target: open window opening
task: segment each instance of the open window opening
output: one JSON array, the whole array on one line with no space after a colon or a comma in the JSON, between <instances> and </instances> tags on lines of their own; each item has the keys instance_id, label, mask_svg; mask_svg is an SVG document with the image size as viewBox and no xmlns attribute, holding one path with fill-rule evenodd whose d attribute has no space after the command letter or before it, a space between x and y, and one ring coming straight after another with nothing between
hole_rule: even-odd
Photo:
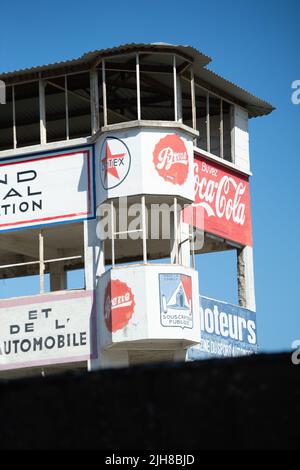
<instances>
[{"instance_id":1,"label":"open window opening","mask_svg":"<svg viewBox=\"0 0 300 470\"><path fill-rule=\"evenodd\" d=\"M0 234L0 298L4 298L42 294L46 292L51 292L79 288L84 288L84 235L82 223L75 223L46 227L39 229L32 229Z\"/></svg>"},{"instance_id":2,"label":"open window opening","mask_svg":"<svg viewBox=\"0 0 300 470\"><path fill-rule=\"evenodd\" d=\"M80 73L78 74L72 74L54 78L50 78L45 81L45 98L47 143L62 140L67 140L91 135L91 118L90 95L90 78L89 73Z\"/></svg>"},{"instance_id":3,"label":"open window opening","mask_svg":"<svg viewBox=\"0 0 300 470\"><path fill-rule=\"evenodd\" d=\"M0 151L40 144L40 125L39 102L39 87L38 80L24 84L18 85L7 86L6 91L6 104L1 104L0 109Z\"/></svg>"},{"instance_id":4,"label":"open window opening","mask_svg":"<svg viewBox=\"0 0 300 470\"><path fill-rule=\"evenodd\" d=\"M188 228L186 234L182 229L182 206L177 198L170 197L160 204L151 196L143 196L141 197L134 197L111 201L109 206L105 204L101 210L101 237L104 241L104 249L106 270L116 266L143 263L160 263L183 264L183 256L190 257L190 265L193 265L193 254L191 249L193 237L192 231Z\"/></svg>"},{"instance_id":5,"label":"open window opening","mask_svg":"<svg viewBox=\"0 0 300 470\"><path fill-rule=\"evenodd\" d=\"M200 295L210 298L227 302L235 305L239 305L238 292L237 256L236 249L229 246L223 241L213 238L206 234L205 237L205 243L201 253L196 254L196 268L199 274L199 287Z\"/></svg>"},{"instance_id":6,"label":"open window opening","mask_svg":"<svg viewBox=\"0 0 300 470\"><path fill-rule=\"evenodd\" d=\"M10 85L10 87L6 87L6 104L1 104L0 107L0 151L7 150L14 148L13 121L14 123L13 99L13 89Z\"/></svg>"},{"instance_id":7,"label":"open window opening","mask_svg":"<svg viewBox=\"0 0 300 470\"><path fill-rule=\"evenodd\" d=\"M38 81L14 86L15 116L16 140L16 147L23 147L32 145L36 145L40 143L40 124L39 101L39 85Z\"/></svg>"},{"instance_id":8,"label":"open window opening","mask_svg":"<svg viewBox=\"0 0 300 470\"><path fill-rule=\"evenodd\" d=\"M233 161L232 148L232 130L234 125L233 118L233 105L222 99L210 93L198 86L195 89L196 111L197 115L196 122L196 127L199 132L199 136L197 140L197 146L201 149L228 161Z\"/></svg>"},{"instance_id":9,"label":"open window opening","mask_svg":"<svg viewBox=\"0 0 300 470\"><path fill-rule=\"evenodd\" d=\"M141 117L145 120L152 120L173 121L177 120L175 116L175 101L174 84L174 66L176 68L176 57L170 54L140 54L140 67L141 111Z\"/></svg>"},{"instance_id":10,"label":"open window opening","mask_svg":"<svg viewBox=\"0 0 300 470\"><path fill-rule=\"evenodd\" d=\"M132 54L121 57L107 59L102 62L101 76L102 82L102 100L99 105L105 110L104 125L108 125L123 122L135 120L138 118L137 113L137 82L136 59L136 54Z\"/></svg>"},{"instance_id":11,"label":"open window opening","mask_svg":"<svg viewBox=\"0 0 300 470\"><path fill-rule=\"evenodd\" d=\"M142 119L143 120L159 120L174 121L179 120L176 96L179 92L176 85L176 74L177 67L181 67L183 60L171 54L155 54L142 52L119 57L103 59L98 70L99 91L103 89L99 95L100 121L103 112L103 124L107 125ZM181 84L179 78L177 82Z\"/></svg>"},{"instance_id":12,"label":"open window opening","mask_svg":"<svg viewBox=\"0 0 300 470\"><path fill-rule=\"evenodd\" d=\"M182 63L177 65L177 74L178 92L180 96L179 101L182 111L182 123L196 130L196 105L195 100L194 79L194 75L193 66L186 61L182 61Z\"/></svg>"}]
</instances>

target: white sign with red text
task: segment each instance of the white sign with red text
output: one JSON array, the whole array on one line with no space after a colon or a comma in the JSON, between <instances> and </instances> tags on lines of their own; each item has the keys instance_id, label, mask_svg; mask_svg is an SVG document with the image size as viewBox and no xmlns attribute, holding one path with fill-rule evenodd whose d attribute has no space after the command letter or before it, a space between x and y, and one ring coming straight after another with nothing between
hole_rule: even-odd
<instances>
[{"instance_id":1,"label":"white sign with red text","mask_svg":"<svg viewBox=\"0 0 300 470\"><path fill-rule=\"evenodd\" d=\"M252 246L252 233L250 203L250 196L248 176L244 175L219 164L206 158L199 154L195 154L194 165L194 221L200 220L201 226L197 226L197 222L194 224L199 228L228 240L233 241L245 246ZM197 217L197 211L202 211L203 217ZM190 221L190 216L186 212L186 221Z\"/></svg>"}]
</instances>

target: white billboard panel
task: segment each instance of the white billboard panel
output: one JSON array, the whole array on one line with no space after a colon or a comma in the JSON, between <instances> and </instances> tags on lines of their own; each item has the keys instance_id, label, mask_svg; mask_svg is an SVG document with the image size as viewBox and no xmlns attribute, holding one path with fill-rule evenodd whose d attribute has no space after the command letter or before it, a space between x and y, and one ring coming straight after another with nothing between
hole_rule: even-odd
<instances>
[{"instance_id":1,"label":"white billboard panel","mask_svg":"<svg viewBox=\"0 0 300 470\"><path fill-rule=\"evenodd\" d=\"M84 361L95 358L97 354L96 339L96 315L94 309L93 292L87 291L65 291L67 292L49 294L5 300L0 300L0 370L12 369Z\"/></svg>"},{"instance_id":2,"label":"white billboard panel","mask_svg":"<svg viewBox=\"0 0 300 470\"><path fill-rule=\"evenodd\" d=\"M0 161L0 231L64 222L86 219L94 217L93 164L93 152L92 147L43 155L27 156Z\"/></svg>"},{"instance_id":3,"label":"white billboard panel","mask_svg":"<svg viewBox=\"0 0 300 470\"><path fill-rule=\"evenodd\" d=\"M103 134L95 145L96 171L97 206L108 199L142 194L176 196L192 201L194 200L193 157L193 137L181 130L169 128L143 128L126 129Z\"/></svg>"},{"instance_id":4,"label":"white billboard panel","mask_svg":"<svg viewBox=\"0 0 300 470\"><path fill-rule=\"evenodd\" d=\"M97 291L100 319L100 344L102 349L110 346L123 347L133 342L144 343L146 349L147 343L159 340L160 343L169 342L188 345L200 342L199 302L198 275L195 270L180 266L155 264L145 266L140 265L116 268L109 271L101 277Z\"/></svg>"}]
</instances>

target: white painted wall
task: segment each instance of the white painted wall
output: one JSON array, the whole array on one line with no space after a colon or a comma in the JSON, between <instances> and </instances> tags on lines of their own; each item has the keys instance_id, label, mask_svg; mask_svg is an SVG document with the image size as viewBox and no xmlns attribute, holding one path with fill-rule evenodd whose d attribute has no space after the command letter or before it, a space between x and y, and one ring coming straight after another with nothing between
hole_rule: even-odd
<instances>
[{"instance_id":1,"label":"white painted wall","mask_svg":"<svg viewBox=\"0 0 300 470\"><path fill-rule=\"evenodd\" d=\"M235 105L234 110L234 125L232 133L232 140L234 160L235 165L240 169L249 172L250 170L249 144L248 117L248 112L239 106Z\"/></svg>"}]
</instances>

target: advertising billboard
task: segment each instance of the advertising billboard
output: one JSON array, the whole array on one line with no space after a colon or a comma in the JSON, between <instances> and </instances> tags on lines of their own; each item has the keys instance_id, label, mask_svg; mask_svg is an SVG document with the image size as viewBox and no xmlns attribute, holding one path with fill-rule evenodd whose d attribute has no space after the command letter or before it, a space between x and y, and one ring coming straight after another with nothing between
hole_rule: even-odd
<instances>
[{"instance_id":1,"label":"advertising billboard","mask_svg":"<svg viewBox=\"0 0 300 470\"><path fill-rule=\"evenodd\" d=\"M0 161L0 231L64 222L71 222L91 218L95 215L94 205L93 174L93 155L92 146L80 149L32 156L27 156L4 160Z\"/></svg>"},{"instance_id":2,"label":"advertising billboard","mask_svg":"<svg viewBox=\"0 0 300 470\"><path fill-rule=\"evenodd\" d=\"M188 360L192 360L227 357L234 357L254 354L258 352L256 318L256 313L240 307L201 296L200 299L200 314L201 336L200 344L192 347L188 350Z\"/></svg>"},{"instance_id":3,"label":"advertising billboard","mask_svg":"<svg viewBox=\"0 0 300 470\"><path fill-rule=\"evenodd\" d=\"M182 266L159 265L154 264L146 266L140 265L108 270L99 280L97 291L97 298L99 302L100 322L99 333L101 348L105 349L112 346L117 347L124 343L130 343L134 346L144 344L144 348L150 341L169 341L178 346L184 344L189 345L198 343L200 338L199 307L197 302L198 296L198 275L196 271Z\"/></svg>"},{"instance_id":4,"label":"advertising billboard","mask_svg":"<svg viewBox=\"0 0 300 470\"><path fill-rule=\"evenodd\" d=\"M95 148L96 160L97 202L98 206L107 199L144 194L155 195L179 196L192 202L193 199L193 144L192 137L187 133L177 129L152 128L142 127L143 128L120 130L103 134L97 142Z\"/></svg>"},{"instance_id":5,"label":"advertising billboard","mask_svg":"<svg viewBox=\"0 0 300 470\"><path fill-rule=\"evenodd\" d=\"M250 200L249 179L247 175L244 175L213 161L195 152L194 157L194 220L195 226L200 229L223 238L240 244L244 246L252 246L252 228L251 221ZM185 221L189 223L190 217L187 211ZM197 211L201 211L203 217L197 216Z\"/></svg>"},{"instance_id":6,"label":"advertising billboard","mask_svg":"<svg viewBox=\"0 0 300 470\"><path fill-rule=\"evenodd\" d=\"M97 353L96 338L91 333L92 329L96 334L96 313L94 309L93 291L68 291L63 293L56 293L31 297L13 299L0 301L0 371L10 369L86 361L96 357Z\"/></svg>"}]
</instances>

